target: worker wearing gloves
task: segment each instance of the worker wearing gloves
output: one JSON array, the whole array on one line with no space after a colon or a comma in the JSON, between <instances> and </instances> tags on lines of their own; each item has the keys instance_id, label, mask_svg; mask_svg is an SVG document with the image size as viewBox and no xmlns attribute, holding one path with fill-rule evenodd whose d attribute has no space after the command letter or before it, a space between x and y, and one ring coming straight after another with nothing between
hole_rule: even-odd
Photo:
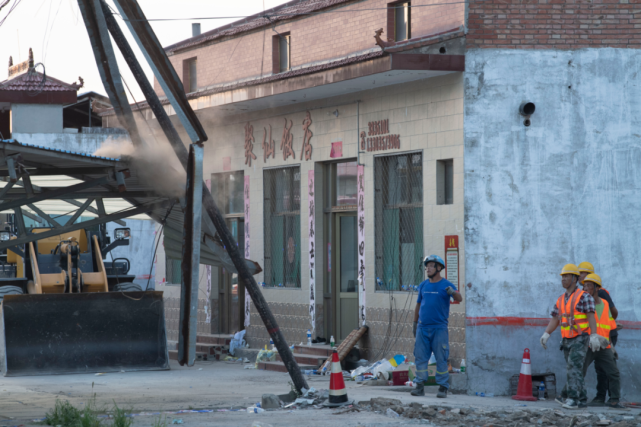
<instances>
[{"instance_id":1,"label":"worker wearing gloves","mask_svg":"<svg viewBox=\"0 0 641 427\"><path fill-rule=\"evenodd\" d=\"M414 352L416 368L416 388L410 393L414 396L425 396L424 384L428 379L428 363L433 352L437 361L436 372L436 381L439 385L438 398L446 398L449 387L448 359L449 353L448 321L450 306L450 297L460 303L463 298L452 283L441 277L440 273L445 267L443 260L438 255L430 255L424 259L423 263L429 278L419 285L418 295L414 318L413 332L416 339Z\"/></svg>"},{"instance_id":2,"label":"worker wearing gloves","mask_svg":"<svg viewBox=\"0 0 641 427\"><path fill-rule=\"evenodd\" d=\"M618 316L618 311L612 300L610 293L604 288L600 288L598 292L598 296L608 302L613 319L617 320ZM580 274L579 281L583 284L585 279L588 274L595 274L595 270L593 266L590 262L583 262L578 265ZM618 337L618 332L616 328L615 328L610 331L610 341L613 346L616 346L617 341Z\"/></svg>"},{"instance_id":3,"label":"worker wearing gloves","mask_svg":"<svg viewBox=\"0 0 641 427\"><path fill-rule=\"evenodd\" d=\"M583 370L588 347L597 352L600 348L600 342L595 319L595 302L592 296L578 288L579 272L577 266L573 264L568 264L563 267L561 274L563 287L566 291L558 299L551 313L552 318L540 340L542 347L547 350L547 342L551 334L560 324L562 337L561 350L563 350L566 362L567 376L567 389L568 399L562 404L565 409L577 409L587 407L587 396L585 388Z\"/></svg>"},{"instance_id":4,"label":"worker wearing gloves","mask_svg":"<svg viewBox=\"0 0 641 427\"><path fill-rule=\"evenodd\" d=\"M609 389L609 383L608 376L600 364L596 363L595 364L597 379L597 397L604 401ZM598 295L600 298L608 303L611 315L615 321L618 317L618 311L613 301L609 292L601 286L598 290ZM595 274L595 270L593 266L590 262L583 262L578 265L580 275L579 279L582 284L589 274ZM612 351L616 360L619 358L615 348L618 338L618 332L616 324L610 331L610 342L612 346Z\"/></svg>"},{"instance_id":5,"label":"worker wearing gloves","mask_svg":"<svg viewBox=\"0 0 641 427\"><path fill-rule=\"evenodd\" d=\"M607 406L614 408L626 408L620 402L620 373L616 362L614 349L610 344L610 330L617 327L610 311L608 302L599 297L599 291L602 286L601 278L595 274L589 274L584 281L584 291L588 293L594 298L595 302L596 320L597 332L601 339L601 350L597 352L588 350L584 366L584 375L586 374L590 364L594 361L597 372L597 380L599 383L599 371L605 373L607 390L603 390L597 383L597 395L588 406L605 406L606 391L609 391L610 397Z\"/></svg>"}]
</instances>

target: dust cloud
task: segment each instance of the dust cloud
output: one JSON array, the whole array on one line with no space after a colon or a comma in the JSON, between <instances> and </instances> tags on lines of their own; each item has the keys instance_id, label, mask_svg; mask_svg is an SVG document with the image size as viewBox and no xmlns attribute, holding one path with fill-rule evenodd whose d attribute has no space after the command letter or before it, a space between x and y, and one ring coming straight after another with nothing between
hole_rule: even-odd
<instances>
[{"instance_id":1,"label":"dust cloud","mask_svg":"<svg viewBox=\"0 0 641 427\"><path fill-rule=\"evenodd\" d=\"M153 188L155 192L162 196L169 197L181 197L185 195L186 173L182 165L179 161L171 146L166 142L162 141L147 142L144 147L136 149L130 141L108 138L93 155L117 158L121 158L129 163L132 167L132 175L136 174L143 183Z\"/></svg>"}]
</instances>

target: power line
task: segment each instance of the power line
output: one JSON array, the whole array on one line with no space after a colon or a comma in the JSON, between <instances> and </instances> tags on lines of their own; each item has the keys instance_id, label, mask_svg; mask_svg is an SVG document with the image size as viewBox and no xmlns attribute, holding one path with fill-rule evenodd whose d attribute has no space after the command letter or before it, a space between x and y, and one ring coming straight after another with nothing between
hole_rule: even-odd
<instances>
[{"instance_id":1,"label":"power line","mask_svg":"<svg viewBox=\"0 0 641 427\"><path fill-rule=\"evenodd\" d=\"M131 19L121 18L125 21L133 22L138 21L154 22L171 21L207 20L231 19L262 18L268 19L282 17L297 17L336 13L349 13L351 14L359 12L398 9L404 6L389 6L391 7L371 8L367 8L351 10L345 10L337 9L328 11L324 11L280 13L267 13L259 15L231 16L211 17L176 18L154 18L142 20L143 19ZM456 4L465 4L465 1L457 1L455 2L439 3L435 4L419 5L409 5L409 9L416 8L446 6Z\"/></svg>"}]
</instances>

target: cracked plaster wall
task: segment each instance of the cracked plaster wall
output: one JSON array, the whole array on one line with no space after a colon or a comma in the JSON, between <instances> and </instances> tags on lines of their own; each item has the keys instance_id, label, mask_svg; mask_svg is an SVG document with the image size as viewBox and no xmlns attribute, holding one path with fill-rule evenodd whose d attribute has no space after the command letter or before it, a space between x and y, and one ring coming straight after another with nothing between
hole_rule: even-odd
<instances>
[{"instance_id":1,"label":"cracked plaster wall","mask_svg":"<svg viewBox=\"0 0 641 427\"><path fill-rule=\"evenodd\" d=\"M467 300L467 354L470 390L507 394L509 376L518 374L524 347L532 350L532 372L555 371L559 389L566 383L565 364L558 346L560 331L553 333L546 352L538 344L556 299L563 293L559 273L565 263L592 262L618 308L619 319L629 326L620 332L618 346L623 398L636 402L641 396L641 378L637 373L641 359L640 344L641 288L638 284L637 267L641 251L641 171L641 122L638 114L641 96L641 79L638 74L641 63L637 50L608 48L570 51L493 49L468 50L466 57L464 135L465 143L465 229ZM513 326L503 320L502 326L473 326L473 319L478 317L503 318L508 317L537 318L531 322L539 326ZM536 108L530 128L525 126L517 108L523 101L535 102ZM589 397L595 394L595 374L591 367L586 385Z\"/></svg>"}]
</instances>

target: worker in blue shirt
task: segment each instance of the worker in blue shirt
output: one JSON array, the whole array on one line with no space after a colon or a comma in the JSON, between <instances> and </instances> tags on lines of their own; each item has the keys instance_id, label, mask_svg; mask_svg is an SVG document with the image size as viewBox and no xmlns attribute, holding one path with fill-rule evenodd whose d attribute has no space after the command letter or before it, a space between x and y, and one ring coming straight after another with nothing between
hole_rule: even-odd
<instances>
[{"instance_id":1,"label":"worker in blue shirt","mask_svg":"<svg viewBox=\"0 0 641 427\"><path fill-rule=\"evenodd\" d=\"M425 396L424 384L428 379L428 363L433 352L437 363L435 380L439 386L437 397L446 399L449 386L448 359L449 353L448 322L451 298L460 303L464 299L452 283L441 277L441 272L445 267L443 259L436 255L430 255L424 259L423 263L426 269L428 279L420 284L414 318L413 332L416 340L414 352L416 368L416 388L410 393L414 396Z\"/></svg>"}]
</instances>

